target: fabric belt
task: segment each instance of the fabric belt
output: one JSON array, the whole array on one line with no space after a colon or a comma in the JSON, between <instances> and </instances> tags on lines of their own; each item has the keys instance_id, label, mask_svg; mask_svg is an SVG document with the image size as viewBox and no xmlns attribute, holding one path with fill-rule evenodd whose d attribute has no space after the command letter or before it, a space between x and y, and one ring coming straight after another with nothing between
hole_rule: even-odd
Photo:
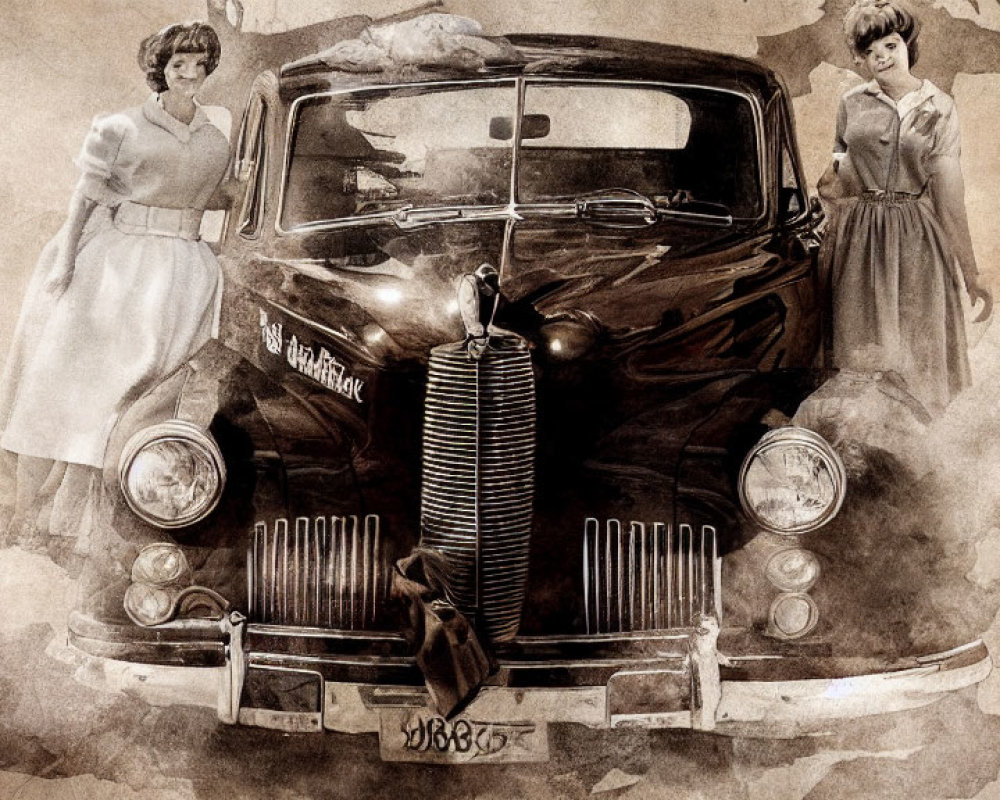
<instances>
[{"instance_id":1,"label":"fabric belt","mask_svg":"<svg viewBox=\"0 0 1000 800\"><path fill-rule=\"evenodd\" d=\"M203 211L191 208L169 208L144 205L130 201L124 201L115 209L114 224L122 232L136 234L149 234L174 237L190 240L198 240Z\"/></svg>"},{"instance_id":2,"label":"fabric belt","mask_svg":"<svg viewBox=\"0 0 1000 800\"><path fill-rule=\"evenodd\" d=\"M862 192L861 196L865 201L870 202L897 204L912 202L919 200L923 196L922 193L915 193L881 190L870 190Z\"/></svg>"}]
</instances>

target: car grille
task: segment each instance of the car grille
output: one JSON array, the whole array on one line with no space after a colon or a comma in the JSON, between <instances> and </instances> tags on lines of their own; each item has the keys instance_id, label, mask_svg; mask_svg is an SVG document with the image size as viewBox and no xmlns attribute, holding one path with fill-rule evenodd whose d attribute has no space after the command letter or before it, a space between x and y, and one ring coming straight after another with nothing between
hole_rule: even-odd
<instances>
[{"instance_id":1,"label":"car grille","mask_svg":"<svg viewBox=\"0 0 1000 800\"><path fill-rule=\"evenodd\" d=\"M276 519L270 528L264 521L255 524L248 550L248 601L250 620L264 623L352 629L369 627L382 619L387 605L389 574L382 550L379 516L369 515L362 519L356 516L338 516L295 519L293 527L285 518Z\"/></svg>"},{"instance_id":2,"label":"car grille","mask_svg":"<svg viewBox=\"0 0 1000 800\"><path fill-rule=\"evenodd\" d=\"M616 519L606 520L604 524L593 517L585 520L583 543L583 590L587 633L608 633L696 626L700 615L710 613L721 619L721 581L716 528L709 525L701 525L631 522L626 526Z\"/></svg>"},{"instance_id":3,"label":"car grille","mask_svg":"<svg viewBox=\"0 0 1000 800\"><path fill-rule=\"evenodd\" d=\"M517 634L527 578L534 482L535 410L534 383L530 357L522 341L510 336L486 351L478 361L470 358L463 344L435 347L430 360L425 414L421 514L421 543L443 552L449 561L451 598L463 612L482 621L492 641L508 640Z\"/></svg>"}]
</instances>

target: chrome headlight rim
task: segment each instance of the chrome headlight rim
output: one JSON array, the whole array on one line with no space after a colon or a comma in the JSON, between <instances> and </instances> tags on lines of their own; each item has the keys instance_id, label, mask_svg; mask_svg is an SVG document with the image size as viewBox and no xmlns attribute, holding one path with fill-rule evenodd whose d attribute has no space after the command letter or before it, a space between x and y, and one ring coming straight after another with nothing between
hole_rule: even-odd
<instances>
[{"instance_id":1,"label":"chrome headlight rim","mask_svg":"<svg viewBox=\"0 0 1000 800\"><path fill-rule=\"evenodd\" d=\"M128 439L119 458L118 469L119 488L128 506L140 519L158 528L169 530L184 528L203 520L217 507L226 483L226 467L221 451L214 439L206 430L186 420L173 419L140 429ZM170 519L153 514L134 497L129 487L129 475L137 457L149 446L164 442L176 442L195 449L209 461L217 476L214 489L205 499L186 513Z\"/></svg>"},{"instance_id":2,"label":"chrome headlight rim","mask_svg":"<svg viewBox=\"0 0 1000 800\"><path fill-rule=\"evenodd\" d=\"M839 513L846 495L847 473L842 460L830 444L819 434L809 429L797 426L785 426L773 429L764 434L745 456L740 469L738 481L738 490L741 506L752 522L765 531L785 536L797 536L817 530L831 521ZM815 519L783 527L777 525L756 510L748 495L747 484L747 474L757 458L773 449L785 448L790 446L803 447L816 453L822 458L834 483L834 501Z\"/></svg>"}]
</instances>

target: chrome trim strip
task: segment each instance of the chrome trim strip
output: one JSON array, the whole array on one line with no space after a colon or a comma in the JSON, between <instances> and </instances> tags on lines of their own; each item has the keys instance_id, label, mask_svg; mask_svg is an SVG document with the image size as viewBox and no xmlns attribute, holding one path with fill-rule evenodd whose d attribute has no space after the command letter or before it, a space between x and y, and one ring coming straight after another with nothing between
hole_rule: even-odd
<instances>
[{"instance_id":1,"label":"chrome trim strip","mask_svg":"<svg viewBox=\"0 0 1000 800\"><path fill-rule=\"evenodd\" d=\"M943 660L975 649L981 647L984 643L981 638L976 640L942 652L916 657L917 663L923 664Z\"/></svg>"},{"instance_id":2,"label":"chrome trim strip","mask_svg":"<svg viewBox=\"0 0 1000 800\"><path fill-rule=\"evenodd\" d=\"M322 655L274 654L261 651L252 651L247 654L248 666L256 669L268 666L268 659L299 664L317 664L335 666L380 666L407 667L417 665L414 657ZM686 652L635 657L623 656L619 658L583 659L560 661L558 665L560 669L581 669L614 667L620 665L628 666L650 664L661 664L665 662L684 662L688 657ZM550 669L554 663L550 660L510 660L498 659L497 663L501 669L511 670L526 669ZM289 670L297 671L294 667Z\"/></svg>"},{"instance_id":3,"label":"chrome trim strip","mask_svg":"<svg viewBox=\"0 0 1000 800\"><path fill-rule=\"evenodd\" d=\"M247 627L247 633L256 635L295 638L309 638L322 639L371 641L406 641L400 633L384 631L357 631L316 627L283 625L266 623L250 623Z\"/></svg>"}]
</instances>

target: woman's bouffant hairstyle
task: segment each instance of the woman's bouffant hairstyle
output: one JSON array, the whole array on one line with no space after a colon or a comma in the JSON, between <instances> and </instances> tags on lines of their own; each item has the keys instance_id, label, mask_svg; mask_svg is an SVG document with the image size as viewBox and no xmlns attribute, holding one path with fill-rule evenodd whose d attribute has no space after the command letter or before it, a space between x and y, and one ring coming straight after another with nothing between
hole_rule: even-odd
<instances>
[{"instance_id":1,"label":"woman's bouffant hairstyle","mask_svg":"<svg viewBox=\"0 0 1000 800\"><path fill-rule=\"evenodd\" d=\"M907 45L910 67L916 63L918 55L917 39L920 28L919 21L910 10L897 0L857 0L847 13L844 20L844 30L847 36L849 46L857 57L862 57L871 44L879 39L897 32Z\"/></svg>"},{"instance_id":2,"label":"woman's bouffant hairstyle","mask_svg":"<svg viewBox=\"0 0 1000 800\"><path fill-rule=\"evenodd\" d=\"M219 39L215 31L209 24L199 22L173 24L144 39L140 45L138 56L139 67L145 72L147 84L157 93L168 89L164 75L164 70L171 57L176 53L206 53L206 74L211 74L218 65L221 49Z\"/></svg>"}]
</instances>

